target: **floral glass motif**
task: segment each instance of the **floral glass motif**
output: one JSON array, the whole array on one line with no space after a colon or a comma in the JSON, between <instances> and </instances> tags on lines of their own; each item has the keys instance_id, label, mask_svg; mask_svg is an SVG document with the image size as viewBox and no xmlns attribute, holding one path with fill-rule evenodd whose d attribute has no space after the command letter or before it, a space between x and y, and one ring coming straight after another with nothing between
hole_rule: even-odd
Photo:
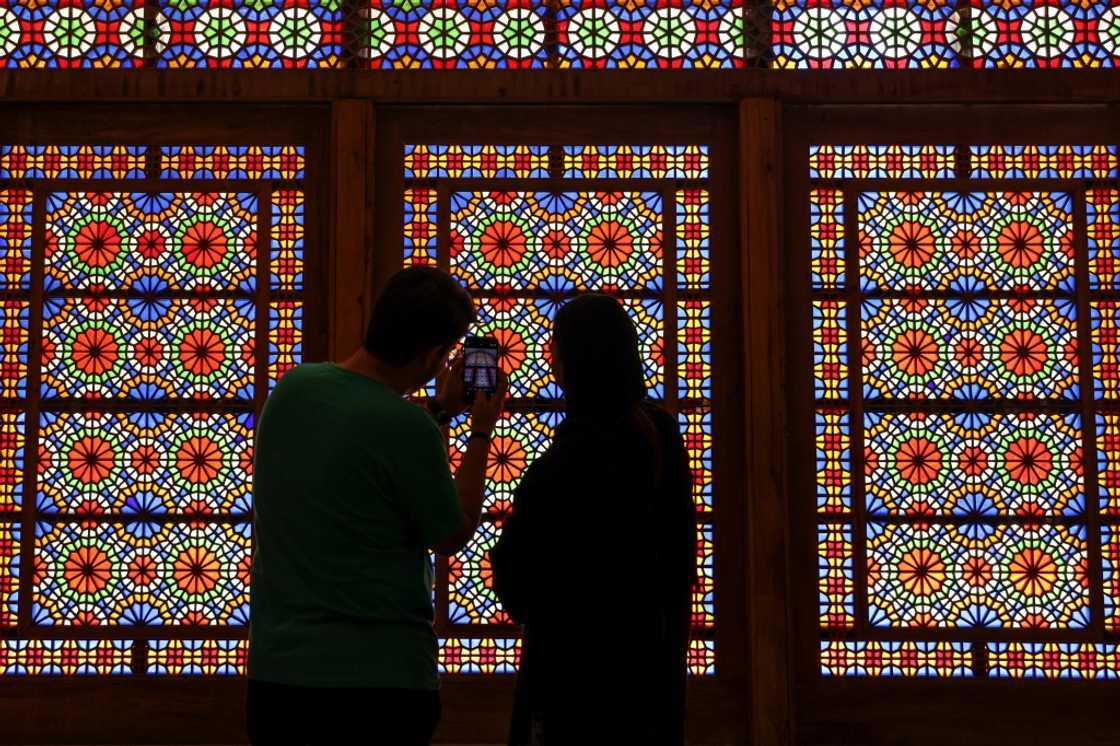
<instances>
[{"instance_id":1,"label":"floral glass motif","mask_svg":"<svg viewBox=\"0 0 1120 746\"><path fill-rule=\"evenodd\" d=\"M172 68L336 68L342 66L342 5L334 0L261 0L234 2L227 0L160 0L155 42L159 67Z\"/></svg>"},{"instance_id":2,"label":"floral glass motif","mask_svg":"<svg viewBox=\"0 0 1120 746\"><path fill-rule=\"evenodd\" d=\"M478 319L470 333L493 336L499 344L499 362L509 375L510 410L499 419L491 441L484 488L483 522L464 550L435 566L436 633L452 633L440 641L440 670L451 674L514 673L519 660L520 640L508 633L512 622L494 594L489 553L498 539L525 470L548 448L563 419L562 390L552 376L549 345L551 321L564 302L590 290L615 296L630 315L638 336L649 397L664 402L677 419L688 455L697 519L697 582L692 591L693 644L689 653L689 671L700 676L714 673L715 579L713 509L712 317L716 312L711 301L709 150L705 145L519 145L514 144L407 144L403 149L403 264L445 266L473 295ZM738 7L702 8L693 2L664 14L653 5L629 10L597 1L559 9L560 23L609 23L627 16L627 55L635 54L641 32L671 21L700 29L699 18L711 20ZM469 419L459 417L449 425L449 463L457 469L468 446ZM461 10L451 4L433 4L453 27ZM608 51L594 65L635 65L638 57L612 59ZM427 6L415 10L421 18L436 13ZM493 10L498 17L515 6L511 3ZM425 64L451 66L451 57Z\"/></svg>"},{"instance_id":3,"label":"floral glass motif","mask_svg":"<svg viewBox=\"0 0 1120 746\"><path fill-rule=\"evenodd\" d=\"M811 354L814 391L819 624L819 665L823 676L1050 678L1117 678L1115 646L1083 640L1094 629L1116 630L1119 615L1116 528L1119 450L1115 413L1093 410L1092 400L1120 397L1120 360L1116 300L1097 291L1114 291L1115 190L1090 183L1116 177L1116 148L1102 145L969 145L965 155L958 147L939 145L823 145L810 148L809 254ZM1047 191L1020 191L1008 179L1047 179ZM999 642L962 640L988 628ZM964 178L985 179L983 190L960 189ZM1045 641L1014 640L1019 631L1046 634ZM1034 19L1066 12L1041 3ZM1088 267L1080 268L1081 246L1087 246Z\"/></svg>"},{"instance_id":4,"label":"floral glass motif","mask_svg":"<svg viewBox=\"0 0 1120 746\"><path fill-rule=\"evenodd\" d=\"M744 18L739 0L716 0L712 2L700 2L696 0L666 0L632 3L615 0L565 0L558 5L557 24L559 66L577 68L725 68L742 66L744 54Z\"/></svg>"},{"instance_id":5,"label":"floral glass motif","mask_svg":"<svg viewBox=\"0 0 1120 746\"><path fill-rule=\"evenodd\" d=\"M970 0L969 6L973 43L973 66L991 68L1049 68L1066 67L1087 68L1116 67L1120 62L1120 6L1113 0L1018 0L1014 2L992 2L988 0Z\"/></svg>"},{"instance_id":6,"label":"floral glass motif","mask_svg":"<svg viewBox=\"0 0 1120 746\"><path fill-rule=\"evenodd\" d=\"M138 67L143 64L144 30L144 8L141 0L6 0L0 6L0 67L27 68L119 68Z\"/></svg>"}]
</instances>

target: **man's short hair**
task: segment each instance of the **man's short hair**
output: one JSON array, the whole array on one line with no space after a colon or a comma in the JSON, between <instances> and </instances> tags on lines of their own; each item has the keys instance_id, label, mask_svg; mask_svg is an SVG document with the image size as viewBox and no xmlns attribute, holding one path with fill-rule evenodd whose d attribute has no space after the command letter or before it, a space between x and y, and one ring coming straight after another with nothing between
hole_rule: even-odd
<instances>
[{"instance_id":1,"label":"man's short hair","mask_svg":"<svg viewBox=\"0 0 1120 746\"><path fill-rule=\"evenodd\" d=\"M432 347L449 347L463 336L476 318L470 294L450 275L433 267L415 266L400 271L391 278L375 302L367 328L364 346L369 353L391 365L400 367Z\"/></svg>"}]
</instances>

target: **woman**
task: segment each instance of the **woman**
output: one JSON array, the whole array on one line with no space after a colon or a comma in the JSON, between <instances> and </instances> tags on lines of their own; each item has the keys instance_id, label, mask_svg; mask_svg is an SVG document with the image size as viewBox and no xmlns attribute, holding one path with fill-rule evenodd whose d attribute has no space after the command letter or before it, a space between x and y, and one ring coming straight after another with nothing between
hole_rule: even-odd
<instances>
[{"instance_id":1,"label":"woman","mask_svg":"<svg viewBox=\"0 0 1120 746\"><path fill-rule=\"evenodd\" d=\"M555 746L589 743L682 744L691 587L695 576L695 528L687 457L674 418L647 399L638 339L630 317L618 302L606 295L588 294L569 302L556 315L551 346L552 370L565 395L566 414L548 451L528 468L514 496L514 508L491 555L496 590L510 617L524 625L522 662L517 681L510 743Z\"/></svg>"}]
</instances>

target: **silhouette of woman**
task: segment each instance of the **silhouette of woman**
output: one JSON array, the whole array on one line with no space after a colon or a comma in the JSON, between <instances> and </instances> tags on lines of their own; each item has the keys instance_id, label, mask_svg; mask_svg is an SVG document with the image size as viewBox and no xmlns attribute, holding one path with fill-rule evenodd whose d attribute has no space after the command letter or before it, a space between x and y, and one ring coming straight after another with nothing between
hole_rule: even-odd
<instances>
[{"instance_id":1,"label":"silhouette of woman","mask_svg":"<svg viewBox=\"0 0 1120 746\"><path fill-rule=\"evenodd\" d=\"M690 590L695 577L695 526L686 453L674 418L647 398L638 338L628 314L614 298L591 293L571 301L556 314L551 349L553 371L565 394L566 414L549 449L528 468L514 496L514 508L491 555L495 589L509 615L524 626L522 661L518 677L509 743L554 746L597 743L683 744L686 664L690 610Z\"/></svg>"}]
</instances>

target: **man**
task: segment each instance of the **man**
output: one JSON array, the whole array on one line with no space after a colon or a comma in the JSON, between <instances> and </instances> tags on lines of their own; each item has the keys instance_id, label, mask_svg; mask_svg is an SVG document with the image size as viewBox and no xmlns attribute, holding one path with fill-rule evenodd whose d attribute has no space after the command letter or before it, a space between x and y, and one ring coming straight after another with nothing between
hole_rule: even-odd
<instances>
[{"instance_id":1,"label":"man","mask_svg":"<svg viewBox=\"0 0 1120 746\"><path fill-rule=\"evenodd\" d=\"M475 319L471 297L453 278L434 268L414 267L395 274L375 304L363 346L342 363L303 364L284 376L268 399L258 427L254 476L255 526L247 710L248 728L252 744L299 743L428 744L440 717L429 551L453 555L469 541L480 519L488 441L504 401L506 381L502 374L495 395L478 394L472 408L472 436L456 477L450 474L446 444L437 425L465 410L461 358L448 370L448 355ZM438 394L425 408L403 398L438 375Z\"/></svg>"}]
</instances>

